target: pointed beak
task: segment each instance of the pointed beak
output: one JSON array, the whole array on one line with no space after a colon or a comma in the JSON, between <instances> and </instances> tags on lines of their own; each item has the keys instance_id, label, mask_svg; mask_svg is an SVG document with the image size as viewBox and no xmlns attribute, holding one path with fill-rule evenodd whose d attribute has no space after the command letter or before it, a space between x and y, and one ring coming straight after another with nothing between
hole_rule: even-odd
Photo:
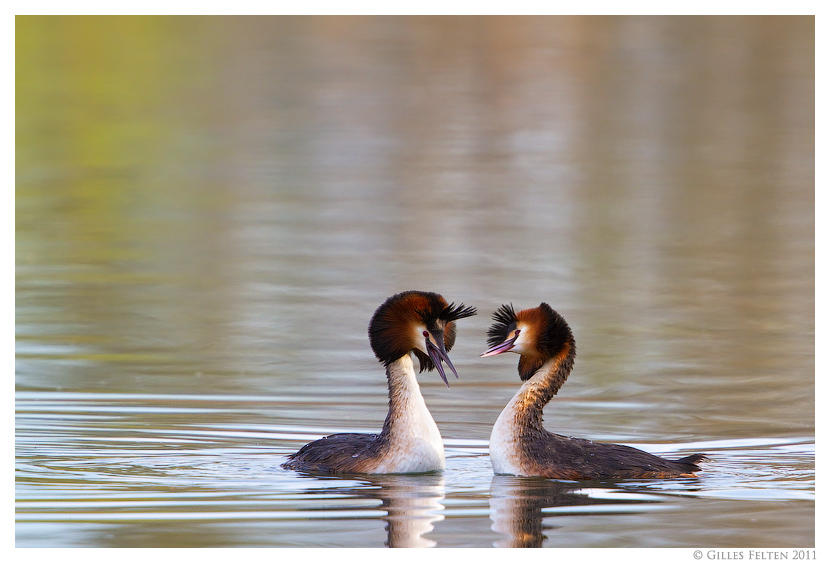
<instances>
[{"instance_id":1,"label":"pointed beak","mask_svg":"<svg viewBox=\"0 0 830 563\"><path fill-rule=\"evenodd\" d=\"M441 361L445 362L457 379L459 377L456 370L449 357L444 345L442 336L438 336L436 339L437 345L432 343L428 336L425 339L426 348L429 356L445 384L449 387L449 384Z\"/></svg>"},{"instance_id":2,"label":"pointed beak","mask_svg":"<svg viewBox=\"0 0 830 563\"><path fill-rule=\"evenodd\" d=\"M519 330L516 330L515 335L501 343L494 346L490 348L480 355L481 358L493 356L510 351L514 347L515 343L519 336L520 332Z\"/></svg>"}]
</instances>

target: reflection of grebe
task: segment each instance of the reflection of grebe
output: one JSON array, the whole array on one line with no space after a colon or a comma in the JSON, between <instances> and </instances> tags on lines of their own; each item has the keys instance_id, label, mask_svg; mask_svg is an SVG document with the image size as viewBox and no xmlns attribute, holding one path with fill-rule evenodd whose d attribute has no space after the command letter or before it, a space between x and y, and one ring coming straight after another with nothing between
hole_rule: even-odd
<instances>
[{"instance_id":1,"label":"reflection of grebe","mask_svg":"<svg viewBox=\"0 0 830 563\"><path fill-rule=\"evenodd\" d=\"M664 459L628 446L596 442L550 433L542 426L542 410L563 384L572 370L575 354L574 338L566 320L544 302L538 307L515 312L511 306L502 305L493 316L495 322L488 331L489 349L481 355L487 357L510 351L521 355L518 365L519 375L524 383L497 419L490 437L490 457L495 473L543 477L569 480L598 479L687 477L700 470L696 463L707 458L699 453L676 460Z\"/></svg>"},{"instance_id":2,"label":"reflection of grebe","mask_svg":"<svg viewBox=\"0 0 830 563\"><path fill-rule=\"evenodd\" d=\"M289 457L283 468L311 472L340 473L417 473L443 469L445 464L443 445L439 430L427 408L420 391L410 353L414 352L420 363L420 371L436 368L444 382L448 385L442 361L459 377L447 354L455 339L455 321L475 314L475 308L450 304L438 293L407 291L390 297L376 311L369 325L370 343L378 359L385 365L389 390L389 410L380 434L341 433L331 435L307 444Z\"/></svg>"},{"instance_id":3,"label":"reflection of grebe","mask_svg":"<svg viewBox=\"0 0 830 563\"><path fill-rule=\"evenodd\" d=\"M443 515L445 491L444 479L441 472L421 475L367 475L359 477L359 485L351 486L309 488L305 492L312 495L323 494L329 499L333 495L346 497L350 499L371 499L380 501L379 509L387 514L380 517L385 523L386 538L384 545L391 547L433 547L437 542L422 537L434 529L434 524L444 519ZM376 507L372 505L372 513Z\"/></svg>"},{"instance_id":4,"label":"reflection of grebe","mask_svg":"<svg viewBox=\"0 0 830 563\"><path fill-rule=\"evenodd\" d=\"M443 520L444 479L441 475L418 476L391 476L375 477L371 479L382 487L372 495L382 500L381 508L387 511L386 522L387 540L385 545L389 547L432 547L436 545L435 541L423 537L423 535L433 530L435 522Z\"/></svg>"},{"instance_id":5,"label":"reflection of grebe","mask_svg":"<svg viewBox=\"0 0 830 563\"><path fill-rule=\"evenodd\" d=\"M558 506L569 506L607 503L612 501L593 499L584 494L578 494L578 485L540 479L495 475L491 484L490 499L490 518L492 522L491 529L508 537L494 542L494 547L541 547L546 537L543 533L543 508Z\"/></svg>"}]
</instances>

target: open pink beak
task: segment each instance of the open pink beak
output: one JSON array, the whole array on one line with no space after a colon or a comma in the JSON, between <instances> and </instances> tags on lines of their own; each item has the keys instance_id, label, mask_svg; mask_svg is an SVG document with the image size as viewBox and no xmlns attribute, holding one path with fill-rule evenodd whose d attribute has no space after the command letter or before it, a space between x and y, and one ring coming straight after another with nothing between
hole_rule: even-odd
<instances>
[{"instance_id":1,"label":"open pink beak","mask_svg":"<svg viewBox=\"0 0 830 563\"><path fill-rule=\"evenodd\" d=\"M510 351L514 346L517 339L520 333L517 329L515 335L511 338L490 348L480 355L481 358L493 356L506 352Z\"/></svg>"}]
</instances>

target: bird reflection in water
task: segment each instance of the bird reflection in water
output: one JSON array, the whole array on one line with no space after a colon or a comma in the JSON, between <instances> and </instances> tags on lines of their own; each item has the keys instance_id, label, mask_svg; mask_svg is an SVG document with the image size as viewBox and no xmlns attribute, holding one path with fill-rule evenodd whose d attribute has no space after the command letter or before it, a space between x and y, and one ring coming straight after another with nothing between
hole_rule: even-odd
<instances>
[{"instance_id":1,"label":"bird reflection in water","mask_svg":"<svg viewBox=\"0 0 830 563\"><path fill-rule=\"evenodd\" d=\"M490 508L491 529L505 537L493 543L494 547L542 547L547 537L542 531L553 529L557 526L544 525L544 508L561 507L606 504L615 504L638 501L602 498L597 498L584 492L586 483L570 483L533 477L520 477L495 475L491 483Z\"/></svg>"},{"instance_id":2,"label":"bird reflection in water","mask_svg":"<svg viewBox=\"0 0 830 563\"><path fill-rule=\"evenodd\" d=\"M381 508L387 511L386 523L387 540L384 544L388 547L435 547L436 541L422 537L433 530L434 523L444 519L442 502L445 492L443 475L387 475L385 476L372 477L372 481L381 486L371 495L382 500Z\"/></svg>"},{"instance_id":3,"label":"bird reflection in water","mask_svg":"<svg viewBox=\"0 0 830 563\"><path fill-rule=\"evenodd\" d=\"M348 498L380 500L380 505L371 508L387 512L380 519L386 522L385 529L387 536L384 545L388 547L435 547L436 541L422 537L433 530L435 522L443 520L445 488L443 475L436 473L430 474L389 474L349 476L358 480L360 484L355 486L315 489L309 489L305 492L314 493L322 492L342 494ZM309 477L331 479L336 477L307 475Z\"/></svg>"}]
</instances>

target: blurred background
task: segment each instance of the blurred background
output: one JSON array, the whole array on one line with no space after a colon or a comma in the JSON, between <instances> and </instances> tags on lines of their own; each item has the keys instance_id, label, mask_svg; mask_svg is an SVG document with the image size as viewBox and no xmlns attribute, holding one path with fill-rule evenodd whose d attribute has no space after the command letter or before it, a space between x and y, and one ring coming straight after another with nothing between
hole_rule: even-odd
<instances>
[{"instance_id":1,"label":"blurred background","mask_svg":"<svg viewBox=\"0 0 830 563\"><path fill-rule=\"evenodd\" d=\"M574 330L578 352L575 372L547 411L547 427L565 434L682 450L699 440L740 454L714 469L720 516L715 535L700 536L679 521L671 532L642 534L672 520L663 513L617 528L616 539L601 540L572 524L569 545L757 545L762 539L807 545L813 542L814 328L814 21L812 17L16 17L16 336L18 545L300 545L326 541L310 529L277 527L250 541L250 529L227 534L133 522L106 525L76 503L100 493L94 513L106 512L129 475L147 496L190 492L204 477L215 493L239 466L214 465L229 451L274 487L273 511L287 510L282 494L299 487L295 476L266 477L304 439L343 429L378 430L386 413L385 378L368 345L366 329L373 310L389 295L407 289L429 290L478 307L479 316L461 321L452 355L461 376L448 391L434 373L421 375L423 393L445 439L458 441L453 474L482 486L462 495L461 478L445 473L443 505L457 493L480 508L488 503L491 474L485 448L493 422L518 386L514 356L480 360L490 315L502 302L525 308L546 301L566 317ZM487 510L477 515L447 519L430 535L441 546L488 539ZM376 540L352 535L338 540L372 547ZM161 504L119 512L166 511ZM747 512L780 514L747 522Z\"/></svg>"}]
</instances>

